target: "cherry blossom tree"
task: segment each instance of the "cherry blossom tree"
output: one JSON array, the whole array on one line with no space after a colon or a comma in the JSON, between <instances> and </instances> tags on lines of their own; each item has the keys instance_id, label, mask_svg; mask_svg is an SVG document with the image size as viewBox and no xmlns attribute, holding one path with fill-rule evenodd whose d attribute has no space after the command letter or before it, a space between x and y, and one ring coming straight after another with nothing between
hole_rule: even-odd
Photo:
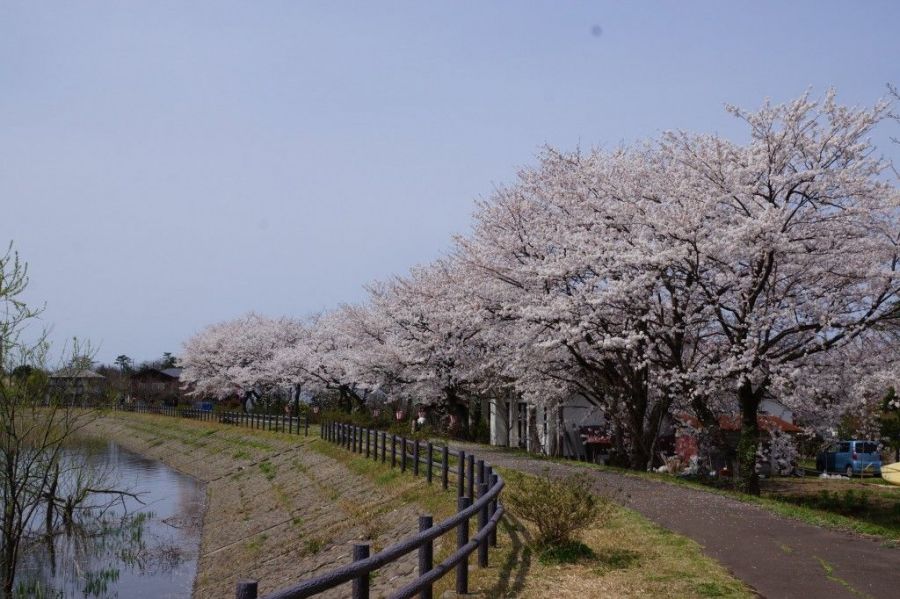
<instances>
[{"instance_id":1,"label":"cherry blossom tree","mask_svg":"<svg viewBox=\"0 0 900 599\"><path fill-rule=\"evenodd\" d=\"M900 195L886 176L888 167L868 140L869 131L889 115L886 103L865 110L841 106L830 91L821 101L806 95L788 104L764 104L758 111L728 110L747 125L747 140L739 143L716 136L674 132L646 144L610 151L562 152L548 147L534 167L522 169L517 180L478 204L472 234L458 237L453 255L370 287L368 302L341 307L304 322L251 316L210 327L185 344L185 378L201 391L220 395L278 384L339 392L349 408L361 407L375 389L398 399L430 403L466 424L468 404L476 397L520 398L552 410L575 393L602 407L634 469L650 467L664 419L675 411L692 410L716 439L719 414L740 412L742 429L737 454L740 488L757 493L758 410L762 399L772 396L811 421L824 412L837 413L889 386L897 387L897 329L900 318Z\"/></svg>"},{"instance_id":2,"label":"cherry blossom tree","mask_svg":"<svg viewBox=\"0 0 900 599\"><path fill-rule=\"evenodd\" d=\"M335 310L318 315L306 323L307 333L299 342L280 348L273 361L279 379L287 384L302 386L313 392L336 391L347 413L361 408L378 388L380 381L374 379L360 364L367 365L380 346L379 337L383 328L373 322L373 313L365 306L345 305Z\"/></svg>"},{"instance_id":3,"label":"cherry blossom tree","mask_svg":"<svg viewBox=\"0 0 900 599\"><path fill-rule=\"evenodd\" d=\"M274 319L251 313L239 318L207 327L185 342L180 364L183 368L181 380L196 395L209 395L220 398L236 395L242 396L246 402L260 399L266 393L282 383L274 361L279 350L298 344L305 334L305 329L300 322L287 318Z\"/></svg>"},{"instance_id":4,"label":"cherry blossom tree","mask_svg":"<svg viewBox=\"0 0 900 599\"><path fill-rule=\"evenodd\" d=\"M739 450L741 489L758 493L758 481L754 465L758 441L757 413L761 400L797 372L815 363L816 357L856 343L862 352L854 363L864 363L877 328L900 317L900 195L882 177L888 165L876 155L866 135L886 114L885 103L870 109L852 109L838 105L832 92L819 102L805 96L785 105L765 105L757 112L729 109L749 126L750 142L740 146L713 136L674 134L665 137L659 148L677 168L679 196L691 207L673 239L696 265L691 270L713 315L705 341L707 359L695 369L700 380L727 382L734 389L743 420ZM789 404L797 395L781 395Z\"/></svg>"},{"instance_id":5,"label":"cherry blossom tree","mask_svg":"<svg viewBox=\"0 0 900 599\"><path fill-rule=\"evenodd\" d=\"M444 258L424 267L414 268L407 277L397 277L385 283L369 285L371 311L377 314L382 324L378 338L380 349L370 354L376 358L372 365L382 376L388 372L390 379L381 381L381 386L387 388L402 386L398 391L420 403L432 405L441 413L451 416L452 428L468 435L470 406L478 391L490 393L489 385L483 384L487 363L490 358L490 343L482 335L485 325L477 298L472 296L466 273L458 261Z\"/></svg>"},{"instance_id":6,"label":"cherry blossom tree","mask_svg":"<svg viewBox=\"0 0 900 599\"><path fill-rule=\"evenodd\" d=\"M713 136L674 133L647 147L581 155L548 151L537 169L522 171L518 185L498 192L478 213L473 238L460 240L465 258L507 291L501 303L538 347L561 362L543 372L566 379L625 421L635 467L644 460L655 422L677 402L688 402L706 421L731 403L742 412L741 487L752 492L759 490L754 465L758 441L758 404L816 356L855 342L868 344L869 331L898 317L898 194L882 177L886 164L875 156L866 135L886 114L883 103L865 111L842 107L830 92L820 103L805 96L787 105L765 105L759 112L730 111L749 125L750 141L742 145Z\"/></svg>"},{"instance_id":7,"label":"cherry blossom tree","mask_svg":"<svg viewBox=\"0 0 900 599\"><path fill-rule=\"evenodd\" d=\"M644 469L649 465L662 422L676 400L685 397L685 382L678 376L691 367L689 326L704 322L702 305L695 305L696 290L684 281L670 247L662 244L668 224L654 219L658 210L658 188L668 183L659 155L648 151L593 152L564 154L548 149L537 168L521 171L519 185L498 191L478 212L473 237L460 239L461 257L486 279L484 294L500 307L496 316L518 351L508 369L523 395L542 399L551 405L575 391L602 407L614 425L617 441L626 446L632 467Z\"/></svg>"}]
</instances>

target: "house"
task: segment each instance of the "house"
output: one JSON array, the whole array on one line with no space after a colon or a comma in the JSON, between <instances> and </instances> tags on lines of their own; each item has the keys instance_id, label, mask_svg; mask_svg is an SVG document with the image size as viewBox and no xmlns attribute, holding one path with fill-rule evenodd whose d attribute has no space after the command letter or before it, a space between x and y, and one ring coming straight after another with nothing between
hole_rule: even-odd
<instances>
[{"instance_id":1,"label":"house","mask_svg":"<svg viewBox=\"0 0 900 599\"><path fill-rule=\"evenodd\" d=\"M183 396L180 379L182 368L152 369L153 368L139 371L131 375L129 382L129 394L133 400L151 403L162 403L168 405L177 405Z\"/></svg>"},{"instance_id":2,"label":"house","mask_svg":"<svg viewBox=\"0 0 900 599\"><path fill-rule=\"evenodd\" d=\"M603 409L581 395L575 395L553 408L534 405L526 401L492 400L489 405L490 423L490 441L492 445L523 448L529 451L577 459L589 459L594 457L600 447L607 444L608 440L599 433L606 425Z\"/></svg>"},{"instance_id":3,"label":"house","mask_svg":"<svg viewBox=\"0 0 900 599\"><path fill-rule=\"evenodd\" d=\"M697 418L684 412L674 415L674 453L683 464L688 465L693 458L699 455L698 435L704 428ZM765 445L778 433L794 435L804 430L781 416L792 417L788 412L780 411L778 415L759 413L757 417L757 424L760 430L760 442ZM738 413L718 416L718 425L723 434L727 452L733 453L740 439L741 419ZM705 465L708 470L717 472L729 467L729 457L718 451L709 456L709 464Z\"/></svg>"},{"instance_id":4,"label":"house","mask_svg":"<svg viewBox=\"0 0 900 599\"><path fill-rule=\"evenodd\" d=\"M105 400L108 388L107 378L92 370L84 368L69 367L61 369L49 377L49 393L56 397L62 397L70 404L85 404Z\"/></svg>"},{"instance_id":5,"label":"house","mask_svg":"<svg viewBox=\"0 0 900 599\"><path fill-rule=\"evenodd\" d=\"M490 425L490 443L497 446L516 447L535 452L581 460L596 461L611 450L613 443L609 433L609 426L603 408L581 395L574 395L554 408L537 406L525 401L491 400L489 405ZM665 419L656 450L677 455L686 463L698 453L697 433L700 425L698 419L686 414L673 414ZM759 424L762 430L767 432L765 442L771 435L771 431L778 430L792 435L803 431L793 424L793 411L773 399L765 399L760 406ZM741 421L737 415L724 416L720 416L720 425L730 446L736 446ZM724 467L726 459L717 459L717 468Z\"/></svg>"}]
</instances>

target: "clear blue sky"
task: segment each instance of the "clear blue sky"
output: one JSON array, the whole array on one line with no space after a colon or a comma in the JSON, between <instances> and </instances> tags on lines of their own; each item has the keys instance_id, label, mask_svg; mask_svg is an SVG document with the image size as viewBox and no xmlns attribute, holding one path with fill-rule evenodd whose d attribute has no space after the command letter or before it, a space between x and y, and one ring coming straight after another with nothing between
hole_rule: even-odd
<instances>
[{"instance_id":1,"label":"clear blue sky","mask_svg":"<svg viewBox=\"0 0 900 599\"><path fill-rule=\"evenodd\" d=\"M467 231L473 201L531 162L542 145L614 147L676 128L740 135L738 124L721 109L726 102L755 108L766 96L779 101L835 85L843 102L868 105L884 94L887 81L900 84L900 2L327 2L29 2L0 2L0 243L12 239L31 267L30 299L48 303L44 318L58 341L77 335L100 344L99 360L110 361L122 352L140 361L180 350L181 341L206 324L247 312L301 315L363 297L362 284L435 258L448 248L452 233ZM898 154L883 132L884 152Z\"/></svg>"}]
</instances>

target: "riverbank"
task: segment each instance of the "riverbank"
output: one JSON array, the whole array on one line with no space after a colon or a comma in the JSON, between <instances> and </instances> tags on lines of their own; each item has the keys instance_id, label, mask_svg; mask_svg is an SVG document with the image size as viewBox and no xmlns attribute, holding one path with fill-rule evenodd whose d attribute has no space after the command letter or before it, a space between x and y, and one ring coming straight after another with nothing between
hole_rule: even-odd
<instances>
[{"instance_id":1,"label":"riverbank","mask_svg":"<svg viewBox=\"0 0 900 599\"><path fill-rule=\"evenodd\" d=\"M207 484L207 503L194 597L233 597L235 581L244 577L260 579L261 595L348 562L351 543L369 539L376 551L415 531L418 514L429 513L438 521L455 512L455 495L427 485L424 481L320 440L314 428L308 438L169 417L117 412L108 414L91 425L88 433L113 440L132 450L157 459ZM498 547L491 550L490 568L470 567L470 589L480 597L697 597L749 597L753 593L702 552L695 542L652 525L633 511L618 507L609 525L586 531L585 540L597 557L569 564L543 563L528 547L530 530L512 517L504 519L498 533ZM417 558L414 553L373 575L372 597L380 597L413 577ZM435 597L452 596L453 575L436 583ZM436 561L451 553L452 534L435 546ZM346 587L321 596L346 597Z\"/></svg>"},{"instance_id":2,"label":"riverbank","mask_svg":"<svg viewBox=\"0 0 900 599\"><path fill-rule=\"evenodd\" d=\"M233 596L236 581L241 578L259 578L261 595L293 583L304 577L347 563L351 542L369 538L377 549L414 532L420 507L413 504L391 506L396 503L365 476L354 473L339 462L309 448L316 438L306 438L151 415L111 413L91 423L83 434L109 439L128 449L162 462L206 484L206 505L197 574L193 588L194 598L220 598ZM374 597L379 595L379 589L393 587L412 576L415 566L415 555L383 569L373 584ZM342 589L322 597L346 595Z\"/></svg>"}]
</instances>

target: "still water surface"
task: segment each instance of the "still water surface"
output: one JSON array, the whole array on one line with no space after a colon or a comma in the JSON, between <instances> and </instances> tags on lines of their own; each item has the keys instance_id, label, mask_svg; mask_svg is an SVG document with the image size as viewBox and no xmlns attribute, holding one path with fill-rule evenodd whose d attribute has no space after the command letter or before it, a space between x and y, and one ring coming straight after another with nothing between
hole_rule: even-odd
<instances>
[{"instance_id":1,"label":"still water surface","mask_svg":"<svg viewBox=\"0 0 900 599\"><path fill-rule=\"evenodd\" d=\"M181 598L190 597L197 564L205 492L201 483L168 467L161 462L145 458L113 443L84 442L68 450L68 457L111 472L116 487L138 493L140 501L126 497L123 505L118 505L69 532L57 534L52 543L42 543L29 548L16 577L20 584L18 596L64 598Z\"/></svg>"}]
</instances>

